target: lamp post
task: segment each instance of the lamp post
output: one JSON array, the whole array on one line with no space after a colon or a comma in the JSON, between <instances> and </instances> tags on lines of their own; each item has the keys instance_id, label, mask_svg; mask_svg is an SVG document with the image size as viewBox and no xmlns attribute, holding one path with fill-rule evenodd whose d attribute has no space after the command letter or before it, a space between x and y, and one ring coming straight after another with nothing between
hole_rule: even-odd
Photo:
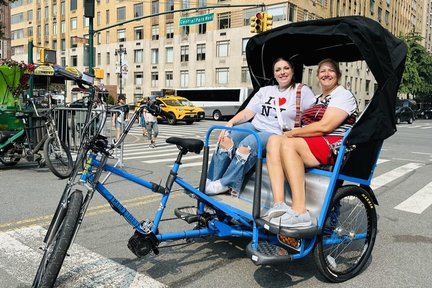
<instances>
[{"instance_id":1,"label":"lamp post","mask_svg":"<svg viewBox=\"0 0 432 288\"><path fill-rule=\"evenodd\" d=\"M125 48L121 46L120 45L119 49L115 49L115 56L119 56L119 72L118 70L120 85L120 95L122 95L123 75L124 66L125 64L123 60L124 55L128 54L127 53Z\"/></svg>"}]
</instances>

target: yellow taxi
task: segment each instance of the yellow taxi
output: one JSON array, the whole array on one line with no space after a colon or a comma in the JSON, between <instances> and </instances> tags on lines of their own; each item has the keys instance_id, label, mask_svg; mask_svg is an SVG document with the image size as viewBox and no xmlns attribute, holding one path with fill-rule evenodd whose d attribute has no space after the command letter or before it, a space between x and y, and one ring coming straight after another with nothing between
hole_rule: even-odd
<instances>
[{"instance_id":1,"label":"yellow taxi","mask_svg":"<svg viewBox=\"0 0 432 288\"><path fill-rule=\"evenodd\" d=\"M187 99L182 97L174 96L169 95L169 96L156 97L156 101L162 110L172 115L167 119L167 123L171 125L175 125L179 121L184 121L188 124L191 124L198 119L198 113L195 107L188 106L183 104L180 100ZM158 117L159 121L163 119Z\"/></svg>"}]
</instances>

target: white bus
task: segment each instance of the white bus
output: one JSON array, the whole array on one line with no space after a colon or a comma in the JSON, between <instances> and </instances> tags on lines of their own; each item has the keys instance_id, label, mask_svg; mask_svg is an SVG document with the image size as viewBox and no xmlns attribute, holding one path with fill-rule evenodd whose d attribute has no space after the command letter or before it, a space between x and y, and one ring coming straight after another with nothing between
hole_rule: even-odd
<instances>
[{"instance_id":1,"label":"white bus","mask_svg":"<svg viewBox=\"0 0 432 288\"><path fill-rule=\"evenodd\" d=\"M199 88L194 88L176 89L176 95L184 97L188 99L196 106L202 107L205 111L205 118L212 118L215 120L221 120L225 118L231 117L236 114L236 113L242 104L247 98L252 89L244 87L240 88L208 88L203 87Z\"/></svg>"}]
</instances>

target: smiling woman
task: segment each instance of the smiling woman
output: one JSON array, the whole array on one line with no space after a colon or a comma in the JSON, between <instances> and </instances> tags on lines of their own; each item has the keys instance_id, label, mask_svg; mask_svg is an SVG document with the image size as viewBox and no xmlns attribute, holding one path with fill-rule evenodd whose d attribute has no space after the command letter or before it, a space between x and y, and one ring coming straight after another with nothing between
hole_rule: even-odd
<instances>
[{"instance_id":1,"label":"smiling woman","mask_svg":"<svg viewBox=\"0 0 432 288\"><path fill-rule=\"evenodd\" d=\"M263 87L258 90L246 107L229 121L226 126L247 129L257 132L263 148L271 135L281 135L284 131L295 127L301 113L312 105L315 101L314 93L307 86L295 83L294 76L294 68L290 62L283 58L278 58L273 63L273 76L277 84ZM258 144L253 134L236 130L224 131L220 133L217 147L210 164L206 189L207 194L212 195L224 193L230 190L235 194L241 190L245 176L255 164L258 152Z\"/></svg>"}]
</instances>

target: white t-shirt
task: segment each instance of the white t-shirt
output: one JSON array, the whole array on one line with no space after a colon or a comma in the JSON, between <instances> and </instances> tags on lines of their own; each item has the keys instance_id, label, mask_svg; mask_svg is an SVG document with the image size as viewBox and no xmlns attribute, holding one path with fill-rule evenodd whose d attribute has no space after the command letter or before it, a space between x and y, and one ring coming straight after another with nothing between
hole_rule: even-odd
<instances>
[{"instance_id":1,"label":"white t-shirt","mask_svg":"<svg viewBox=\"0 0 432 288\"><path fill-rule=\"evenodd\" d=\"M296 93L298 84L296 84L294 88L290 88L282 92L280 92L277 85L262 87L252 98L246 107L248 109L256 113L252 121L252 123L258 131L268 131L277 134L282 134L282 129L279 123L276 110L277 106L275 101L278 100L282 118L286 127L294 128L294 125L296 113ZM315 95L309 87L305 85L302 86L301 93L300 110L301 112L310 107L315 103Z\"/></svg>"}]
</instances>

